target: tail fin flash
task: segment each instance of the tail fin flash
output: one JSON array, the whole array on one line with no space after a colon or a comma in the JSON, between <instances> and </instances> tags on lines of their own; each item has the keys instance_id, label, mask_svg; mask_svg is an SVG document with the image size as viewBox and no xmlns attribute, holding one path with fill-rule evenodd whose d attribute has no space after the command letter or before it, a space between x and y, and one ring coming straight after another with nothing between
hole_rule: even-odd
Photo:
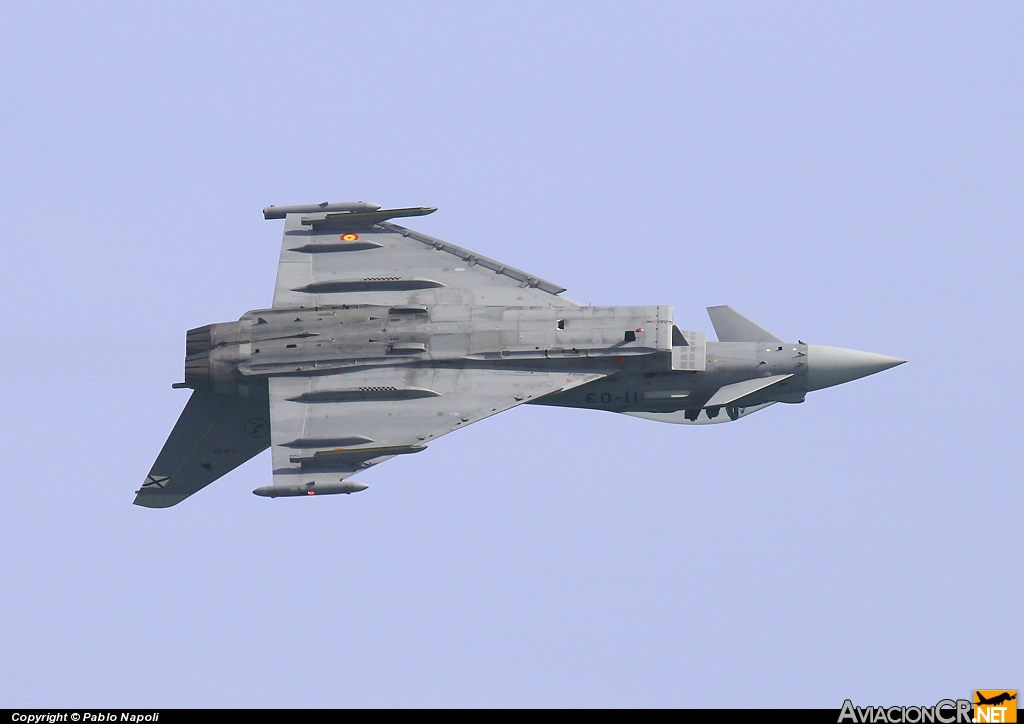
<instances>
[{"instance_id":1,"label":"tail fin flash","mask_svg":"<svg viewBox=\"0 0 1024 724\"><path fill-rule=\"evenodd\" d=\"M754 323L728 306L724 305L706 308L720 342L764 342L781 343L782 340Z\"/></svg>"}]
</instances>

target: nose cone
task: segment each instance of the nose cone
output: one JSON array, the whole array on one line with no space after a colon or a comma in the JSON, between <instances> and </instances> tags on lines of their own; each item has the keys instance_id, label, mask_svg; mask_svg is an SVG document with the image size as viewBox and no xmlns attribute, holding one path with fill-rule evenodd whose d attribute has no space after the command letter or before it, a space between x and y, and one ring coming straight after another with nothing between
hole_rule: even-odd
<instances>
[{"instance_id":1,"label":"nose cone","mask_svg":"<svg viewBox=\"0 0 1024 724\"><path fill-rule=\"evenodd\" d=\"M885 370L903 363L907 360L861 351L815 345L807 345L807 391L813 391L841 384Z\"/></svg>"}]
</instances>

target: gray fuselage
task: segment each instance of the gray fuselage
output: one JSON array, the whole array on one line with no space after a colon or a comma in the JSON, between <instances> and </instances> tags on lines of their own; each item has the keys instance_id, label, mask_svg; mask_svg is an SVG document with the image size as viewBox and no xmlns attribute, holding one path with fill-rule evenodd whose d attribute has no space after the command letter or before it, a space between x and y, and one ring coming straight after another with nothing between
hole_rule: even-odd
<instances>
[{"instance_id":1,"label":"gray fuselage","mask_svg":"<svg viewBox=\"0 0 1024 724\"><path fill-rule=\"evenodd\" d=\"M692 421L698 421L698 414L718 390L726 386L754 379L786 375L793 375L726 405L730 420L739 417L744 409L776 402L798 403L803 401L807 390L807 344L797 343L708 342L706 346L705 371L652 370L646 365L624 360L619 373L564 392L551 394L531 403L556 406L603 410L621 413L649 412L654 413L691 412ZM702 418L713 421L717 418L719 410L711 406ZM684 416L676 421L686 421Z\"/></svg>"}]
</instances>

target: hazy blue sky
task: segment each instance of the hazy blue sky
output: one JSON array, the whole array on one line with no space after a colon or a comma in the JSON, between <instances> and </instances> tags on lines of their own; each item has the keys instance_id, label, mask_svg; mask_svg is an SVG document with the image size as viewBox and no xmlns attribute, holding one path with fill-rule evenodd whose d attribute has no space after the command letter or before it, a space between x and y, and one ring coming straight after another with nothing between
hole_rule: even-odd
<instances>
[{"instance_id":1,"label":"hazy blue sky","mask_svg":"<svg viewBox=\"0 0 1024 724\"><path fill-rule=\"evenodd\" d=\"M0 558L0 706L839 706L845 697L864 704L929 704L979 688L1024 688L1022 481L1024 7L1019 3L145 3L6 3L0 7L0 206L3 210ZM911 364L728 424L696 429L602 413L541 408L517 409L433 443L427 453L393 460L360 478L372 487L356 496L268 501L249 492L271 481L266 453L172 510L145 510L130 503L189 394L180 389L185 330L270 305L282 223L262 221L262 206L325 200L441 207L412 226L559 283L584 304L673 304L680 327L712 333L704 306L727 303L782 337L909 358Z\"/></svg>"}]
</instances>

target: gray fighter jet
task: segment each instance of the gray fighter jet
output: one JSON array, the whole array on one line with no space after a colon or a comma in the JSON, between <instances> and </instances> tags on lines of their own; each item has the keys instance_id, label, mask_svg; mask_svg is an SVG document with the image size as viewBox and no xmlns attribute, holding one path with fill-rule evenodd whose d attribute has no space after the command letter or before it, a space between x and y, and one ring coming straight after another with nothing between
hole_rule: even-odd
<instances>
[{"instance_id":1,"label":"gray fighter jet","mask_svg":"<svg viewBox=\"0 0 1024 724\"><path fill-rule=\"evenodd\" d=\"M905 360L864 352L784 341L724 305L708 308L719 342L706 342L705 335L675 326L672 306L584 306L560 296L563 287L476 253L392 223L392 219L430 214L435 208L381 209L379 205L357 202L265 208L264 218L286 220L272 308L247 312L239 321L209 325L186 332L185 382L175 384L194 391L133 502L151 508L171 507L271 446L274 484L252 491L266 497L352 493L368 487L349 477L394 456L421 452L435 438L521 404L537 404L611 411L662 422L700 424L733 421L779 402L800 403L808 393L901 365Z\"/></svg>"}]
</instances>

